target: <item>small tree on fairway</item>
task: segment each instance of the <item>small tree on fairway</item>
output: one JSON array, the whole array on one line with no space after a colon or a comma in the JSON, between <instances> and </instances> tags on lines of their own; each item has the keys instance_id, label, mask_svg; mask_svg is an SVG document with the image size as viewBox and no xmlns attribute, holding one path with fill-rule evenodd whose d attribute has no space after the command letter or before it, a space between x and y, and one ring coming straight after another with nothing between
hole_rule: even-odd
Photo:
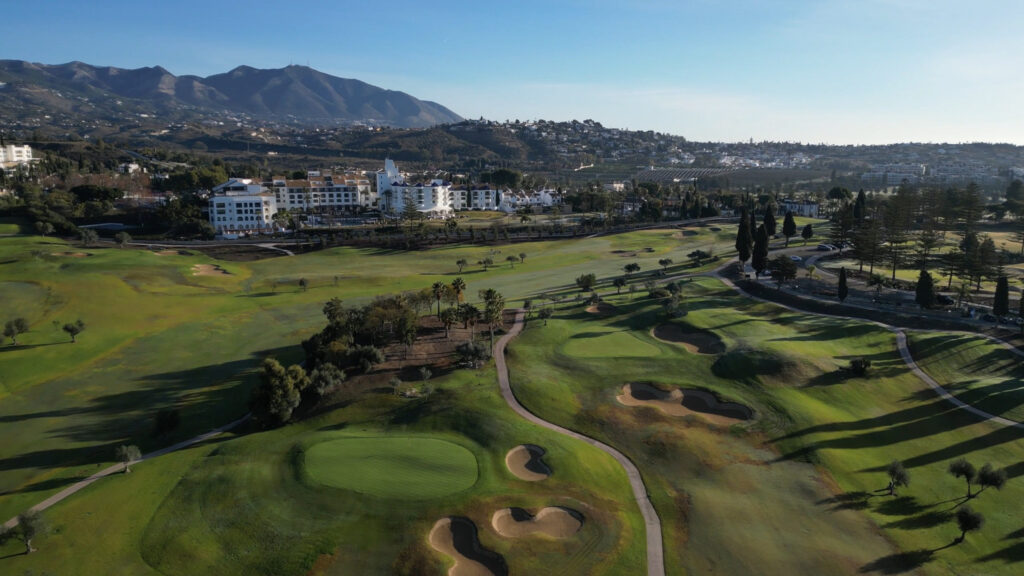
<instances>
[{"instance_id":1,"label":"small tree on fairway","mask_svg":"<svg viewBox=\"0 0 1024 576\"><path fill-rule=\"evenodd\" d=\"M639 264L635 262L627 264L623 267L623 269L628 279L633 273L639 272L641 268Z\"/></svg>"},{"instance_id":2,"label":"small tree on fairway","mask_svg":"<svg viewBox=\"0 0 1024 576\"><path fill-rule=\"evenodd\" d=\"M123 473L130 473L130 464L135 461L139 460L141 457L141 451L136 445L119 445L116 452L117 459L123 463L124 466Z\"/></svg>"},{"instance_id":3,"label":"small tree on fairway","mask_svg":"<svg viewBox=\"0 0 1024 576\"><path fill-rule=\"evenodd\" d=\"M527 255L525 252L521 252L518 256L519 256L519 260L523 263L525 263L525 262Z\"/></svg>"},{"instance_id":4,"label":"small tree on fairway","mask_svg":"<svg viewBox=\"0 0 1024 576\"><path fill-rule=\"evenodd\" d=\"M782 232L785 238L785 246L788 247L788 243L791 237L796 235L797 229L793 215L791 211L787 211L783 223Z\"/></svg>"},{"instance_id":5,"label":"small tree on fairway","mask_svg":"<svg viewBox=\"0 0 1024 576\"><path fill-rule=\"evenodd\" d=\"M797 274L797 264L787 256L779 254L770 261L769 268L773 277L777 283L777 288L781 289L781 285L786 281L795 279Z\"/></svg>"},{"instance_id":6,"label":"small tree on fairway","mask_svg":"<svg viewBox=\"0 0 1024 576\"><path fill-rule=\"evenodd\" d=\"M18 335L29 331L29 326L27 320L23 316L15 319L7 321L4 328L3 336L11 339L13 347L17 345L17 341L16 339Z\"/></svg>"},{"instance_id":7,"label":"small tree on fairway","mask_svg":"<svg viewBox=\"0 0 1024 576\"><path fill-rule=\"evenodd\" d=\"M464 259L459 259L455 262L458 268L458 272L461 274L464 268L464 267L468 265L468 261L467 260L463 258Z\"/></svg>"},{"instance_id":8,"label":"small tree on fairway","mask_svg":"<svg viewBox=\"0 0 1024 576\"><path fill-rule=\"evenodd\" d=\"M934 306L936 299L934 283L930 273L925 270L921 270L919 276L916 288L915 301L921 309L927 309Z\"/></svg>"},{"instance_id":9,"label":"small tree on fairway","mask_svg":"<svg viewBox=\"0 0 1024 576\"><path fill-rule=\"evenodd\" d=\"M88 228L80 229L80 238L81 244L85 247L89 247L97 243L99 238L98 233L94 230Z\"/></svg>"},{"instance_id":10,"label":"small tree on fairway","mask_svg":"<svg viewBox=\"0 0 1024 576\"><path fill-rule=\"evenodd\" d=\"M492 258L488 256L478 261L478 264L484 268L484 271L487 271L489 267L495 263Z\"/></svg>"},{"instance_id":11,"label":"small tree on fairway","mask_svg":"<svg viewBox=\"0 0 1024 576\"><path fill-rule=\"evenodd\" d=\"M621 294L621 289L627 285L626 279L621 277L616 277L611 284L617 289L617 294Z\"/></svg>"},{"instance_id":12,"label":"small tree on fairway","mask_svg":"<svg viewBox=\"0 0 1024 576\"><path fill-rule=\"evenodd\" d=\"M673 264L673 260L669 258L661 258L663 259L659 259L658 264L663 267L663 271L667 271L667 267Z\"/></svg>"},{"instance_id":13,"label":"small tree on fairway","mask_svg":"<svg viewBox=\"0 0 1024 576\"><path fill-rule=\"evenodd\" d=\"M848 295L847 275L845 267L842 267L840 271L837 294L839 299L841 303L844 302Z\"/></svg>"},{"instance_id":14,"label":"small tree on fairway","mask_svg":"<svg viewBox=\"0 0 1024 576\"><path fill-rule=\"evenodd\" d=\"M514 268L514 264L520 259L516 256L514 255L510 255L506 257L506 261L508 261L510 265L510 268Z\"/></svg>"},{"instance_id":15,"label":"small tree on fairway","mask_svg":"<svg viewBox=\"0 0 1024 576\"><path fill-rule=\"evenodd\" d=\"M66 323L61 329L68 334L71 338L71 342L75 344L77 335L81 333L85 328L85 323L80 319L73 323Z\"/></svg>"},{"instance_id":16,"label":"small tree on fairway","mask_svg":"<svg viewBox=\"0 0 1024 576\"><path fill-rule=\"evenodd\" d=\"M12 538L21 541L25 546L25 553L26 555L36 551L32 546L32 540L38 535L45 531L45 525L41 517L38 512L31 510L21 514L17 518L17 526L5 531L0 525L0 545L7 539Z\"/></svg>"},{"instance_id":17,"label":"small tree on fairway","mask_svg":"<svg viewBox=\"0 0 1024 576\"><path fill-rule=\"evenodd\" d=\"M544 321L544 326L547 326L548 319L552 316L553 312L550 308L542 308L538 313L538 317Z\"/></svg>"},{"instance_id":18,"label":"small tree on fairway","mask_svg":"<svg viewBox=\"0 0 1024 576\"><path fill-rule=\"evenodd\" d=\"M576 278L575 282L582 292L586 292L591 291L593 287L596 282L596 275L592 273L587 273L589 274L584 274Z\"/></svg>"},{"instance_id":19,"label":"small tree on fairway","mask_svg":"<svg viewBox=\"0 0 1024 576\"><path fill-rule=\"evenodd\" d=\"M801 231L801 236L804 241L805 246L807 242L811 237L812 238L814 234L812 224L808 223Z\"/></svg>"},{"instance_id":20,"label":"small tree on fairway","mask_svg":"<svg viewBox=\"0 0 1024 576\"><path fill-rule=\"evenodd\" d=\"M973 465L963 458L960 458L951 462L948 469L950 474L958 478L964 478L967 485L967 498L972 498L971 487L971 483L977 478L977 471Z\"/></svg>"},{"instance_id":21,"label":"small tree on fairway","mask_svg":"<svg viewBox=\"0 0 1024 576\"><path fill-rule=\"evenodd\" d=\"M702 260L709 258L712 255L702 250L698 249L687 254L688 258L692 259L694 261L695 265L699 267L701 264Z\"/></svg>"},{"instance_id":22,"label":"small tree on fairway","mask_svg":"<svg viewBox=\"0 0 1024 576\"><path fill-rule=\"evenodd\" d=\"M888 486L889 494L894 496L897 495L896 489L900 486L909 486L910 477L901 462L897 461L893 461L887 468L887 472L889 479L889 484Z\"/></svg>"},{"instance_id":23,"label":"small tree on fairway","mask_svg":"<svg viewBox=\"0 0 1024 576\"><path fill-rule=\"evenodd\" d=\"M984 525L984 518L980 513L976 512L969 506L963 506L957 510L956 517L956 522L961 533L956 542L963 542L967 532L978 530Z\"/></svg>"},{"instance_id":24,"label":"small tree on fairway","mask_svg":"<svg viewBox=\"0 0 1024 576\"><path fill-rule=\"evenodd\" d=\"M985 463L978 473L978 483L981 487L978 493L989 487L993 487L1000 491L1007 479L1007 474L1005 469L994 469L990 463Z\"/></svg>"},{"instance_id":25,"label":"small tree on fairway","mask_svg":"<svg viewBox=\"0 0 1024 576\"><path fill-rule=\"evenodd\" d=\"M119 232L115 235L115 239L119 245L119 247L123 249L128 243L132 240L130 235L126 232L121 231L123 232Z\"/></svg>"},{"instance_id":26,"label":"small tree on fairway","mask_svg":"<svg viewBox=\"0 0 1024 576\"><path fill-rule=\"evenodd\" d=\"M992 313L998 317L1002 317L1009 313L1009 294L1008 281L1006 276L998 276L993 302Z\"/></svg>"},{"instance_id":27,"label":"small tree on fairway","mask_svg":"<svg viewBox=\"0 0 1024 576\"><path fill-rule=\"evenodd\" d=\"M300 278L298 282L299 287L302 291L306 291L308 286L308 281L304 278Z\"/></svg>"}]
</instances>

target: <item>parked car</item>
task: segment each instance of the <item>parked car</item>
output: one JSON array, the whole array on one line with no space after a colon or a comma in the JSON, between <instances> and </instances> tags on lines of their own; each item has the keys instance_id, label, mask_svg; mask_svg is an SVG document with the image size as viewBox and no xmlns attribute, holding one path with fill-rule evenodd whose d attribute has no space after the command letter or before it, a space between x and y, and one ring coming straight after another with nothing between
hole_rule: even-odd
<instances>
[{"instance_id":1,"label":"parked car","mask_svg":"<svg viewBox=\"0 0 1024 576\"><path fill-rule=\"evenodd\" d=\"M818 251L832 251L836 249L835 246L828 244L820 244L816 247Z\"/></svg>"},{"instance_id":2,"label":"parked car","mask_svg":"<svg viewBox=\"0 0 1024 576\"><path fill-rule=\"evenodd\" d=\"M796 255L791 255L790 258L793 262L802 262L802 258L800 256Z\"/></svg>"}]
</instances>

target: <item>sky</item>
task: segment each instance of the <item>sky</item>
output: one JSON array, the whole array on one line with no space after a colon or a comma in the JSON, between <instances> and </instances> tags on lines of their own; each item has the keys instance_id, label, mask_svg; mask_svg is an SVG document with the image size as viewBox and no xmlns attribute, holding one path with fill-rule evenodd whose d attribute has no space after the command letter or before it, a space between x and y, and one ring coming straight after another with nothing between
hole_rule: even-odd
<instances>
[{"instance_id":1,"label":"sky","mask_svg":"<svg viewBox=\"0 0 1024 576\"><path fill-rule=\"evenodd\" d=\"M463 117L496 120L595 120L608 127L659 131L701 141L781 141L840 144L877 144L899 142L1024 142L1024 51L1021 46L1024 3L1017 0L643 0L306 1L300 0L194 1L44 0L9 3L0 22L0 58L55 64L76 60L96 65L132 68L160 65L177 75L211 76L244 65L267 69L299 64L440 103Z\"/></svg>"}]
</instances>

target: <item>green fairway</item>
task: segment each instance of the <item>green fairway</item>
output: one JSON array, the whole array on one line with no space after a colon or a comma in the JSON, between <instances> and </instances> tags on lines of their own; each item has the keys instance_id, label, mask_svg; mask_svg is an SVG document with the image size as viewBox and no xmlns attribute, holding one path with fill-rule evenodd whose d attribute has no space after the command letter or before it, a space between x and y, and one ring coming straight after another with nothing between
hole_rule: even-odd
<instances>
[{"instance_id":1,"label":"green fairway","mask_svg":"<svg viewBox=\"0 0 1024 576\"><path fill-rule=\"evenodd\" d=\"M464 490L474 485L477 479L477 462L469 450L448 441L430 438L389 436L391 437L359 437L325 441L313 445L305 451L305 469L312 480L321 484L382 498L407 499L411 500L436 498Z\"/></svg>"},{"instance_id":2,"label":"green fairway","mask_svg":"<svg viewBox=\"0 0 1024 576\"><path fill-rule=\"evenodd\" d=\"M637 358L656 356L660 349L639 339L628 332L617 331L613 332L596 331L577 334L563 345L565 354L583 358L603 358L612 357Z\"/></svg>"}]
</instances>

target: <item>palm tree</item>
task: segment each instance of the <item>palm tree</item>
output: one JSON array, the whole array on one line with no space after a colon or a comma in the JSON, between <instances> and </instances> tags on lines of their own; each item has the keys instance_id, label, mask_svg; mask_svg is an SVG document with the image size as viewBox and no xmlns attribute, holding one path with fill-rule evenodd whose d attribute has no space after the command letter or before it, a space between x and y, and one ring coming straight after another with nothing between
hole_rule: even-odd
<instances>
[{"instance_id":1,"label":"palm tree","mask_svg":"<svg viewBox=\"0 0 1024 576\"><path fill-rule=\"evenodd\" d=\"M446 286L443 282L438 281L433 284L431 288L432 293L435 298L437 302L438 312L437 312L439 320L441 313L441 299L445 292Z\"/></svg>"},{"instance_id":2,"label":"palm tree","mask_svg":"<svg viewBox=\"0 0 1024 576\"><path fill-rule=\"evenodd\" d=\"M439 314L439 318L445 328L446 334L446 339L450 338L450 327L455 324L459 317L458 311L454 308L447 308Z\"/></svg>"},{"instance_id":3,"label":"palm tree","mask_svg":"<svg viewBox=\"0 0 1024 576\"><path fill-rule=\"evenodd\" d=\"M463 293L466 288L466 282L460 277L458 277L452 281L451 285L456 295L456 299L461 302Z\"/></svg>"}]
</instances>

